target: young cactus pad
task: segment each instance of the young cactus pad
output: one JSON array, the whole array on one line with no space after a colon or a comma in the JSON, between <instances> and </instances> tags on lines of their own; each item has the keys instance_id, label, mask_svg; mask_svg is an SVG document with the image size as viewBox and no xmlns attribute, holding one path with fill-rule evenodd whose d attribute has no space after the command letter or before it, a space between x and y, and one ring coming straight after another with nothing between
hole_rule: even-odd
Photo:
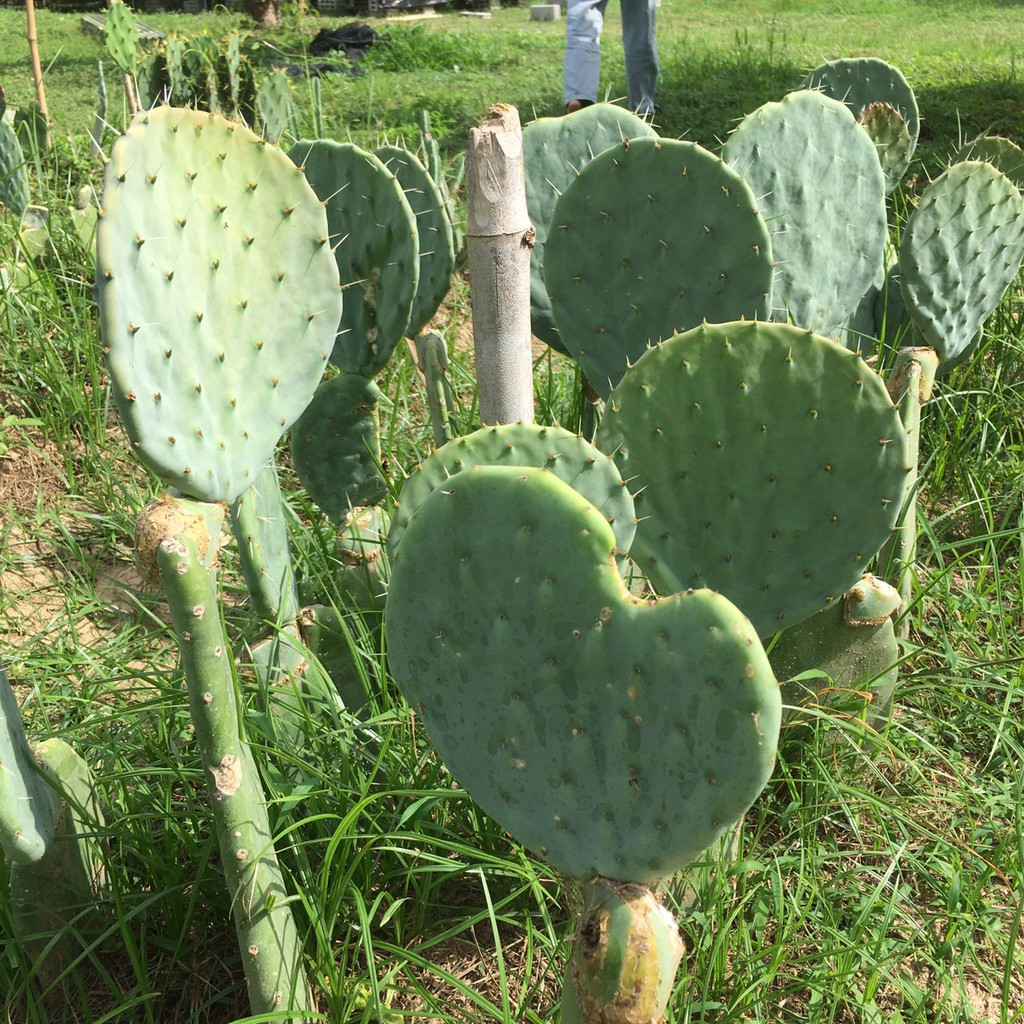
<instances>
[{"instance_id":1,"label":"young cactus pad","mask_svg":"<svg viewBox=\"0 0 1024 1024\"><path fill-rule=\"evenodd\" d=\"M741 322L700 327L650 350L612 391L597 439L598 448L613 454L635 493L638 521L632 556L660 594L673 594L691 587L709 587L722 593L744 611L761 637L790 625L839 599L857 580L894 527L902 503L908 463L905 431L882 380L854 353L829 340L789 325Z\"/></svg>"},{"instance_id":2,"label":"young cactus pad","mask_svg":"<svg viewBox=\"0 0 1024 1024\"><path fill-rule=\"evenodd\" d=\"M280 150L268 145L243 126L208 113L163 107L139 115L114 146L106 172L97 237L97 290L101 329L115 402L136 454L167 484L204 501L231 501L248 487L267 463L280 437L310 401L333 347L341 308L337 268L329 247L325 211L302 175Z\"/></svg>"},{"instance_id":3,"label":"young cactus pad","mask_svg":"<svg viewBox=\"0 0 1024 1024\"><path fill-rule=\"evenodd\" d=\"M899 267L902 292L907 308L925 343L935 348L943 361L953 359L969 346L987 317L992 313L1019 270L1024 252L1024 200L1015 185L1001 172L986 162L966 161L954 165L929 185L905 226L899 250Z\"/></svg>"},{"instance_id":4,"label":"young cactus pad","mask_svg":"<svg viewBox=\"0 0 1024 1024\"><path fill-rule=\"evenodd\" d=\"M601 511L614 532L618 556L623 556L630 550L636 526L633 498L614 460L577 435L558 427L544 427L531 424L508 424L486 427L450 442L436 451L412 473L403 486L388 536L388 550L394 554L409 523L427 496L454 475L470 467L484 465L529 466L549 470Z\"/></svg>"},{"instance_id":5,"label":"young cactus pad","mask_svg":"<svg viewBox=\"0 0 1024 1024\"><path fill-rule=\"evenodd\" d=\"M630 596L614 564L615 537L603 514L548 470L489 465L461 472L428 496L408 525L393 564L385 618L389 663L398 685L423 720L440 755L477 802L529 848L569 875L647 882L668 876L695 858L744 813L764 786L773 768L781 708L778 687L758 639L743 615L726 599L705 589L649 603Z\"/></svg>"},{"instance_id":6,"label":"young cactus pad","mask_svg":"<svg viewBox=\"0 0 1024 1024\"><path fill-rule=\"evenodd\" d=\"M322 140L298 142L289 150L289 157L299 166L326 207L332 242L345 294L345 304L332 361L346 371L372 377L382 369L407 330L418 286L419 268L419 242L415 216L395 175L375 156L350 143Z\"/></svg>"},{"instance_id":7,"label":"young cactus pad","mask_svg":"<svg viewBox=\"0 0 1024 1024\"><path fill-rule=\"evenodd\" d=\"M788 94L781 102L764 104L742 121L723 148L722 157L743 176L760 200L760 208L772 232L772 250L778 265L775 286L773 319L790 322L832 337L852 315L883 264L887 233L884 177L874 144L843 104L817 92L801 91Z\"/></svg>"},{"instance_id":8,"label":"young cactus pad","mask_svg":"<svg viewBox=\"0 0 1024 1024\"><path fill-rule=\"evenodd\" d=\"M594 389L604 397L649 345L701 323L769 318L774 267L768 231L747 182L717 157L693 143L647 138L622 143L596 156L557 200L550 224L545 255L546 284L563 346L581 365Z\"/></svg>"},{"instance_id":9,"label":"young cactus pad","mask_svg":"<svg viewBox=\"0 0 1024 1024\"><path fill-rule=\"evenodd\" d=\"M543 271L545 247L551 218L557 199L591 159L608 148L620 145L624 140L657 135L647 122L624 108L608 103L595 103L565 116L541 118L523 127L523 150L527 209L536 234L531 254L531 326L534 334L556 349L565 352L552 313Z\"/></svg>"}]
</instances>

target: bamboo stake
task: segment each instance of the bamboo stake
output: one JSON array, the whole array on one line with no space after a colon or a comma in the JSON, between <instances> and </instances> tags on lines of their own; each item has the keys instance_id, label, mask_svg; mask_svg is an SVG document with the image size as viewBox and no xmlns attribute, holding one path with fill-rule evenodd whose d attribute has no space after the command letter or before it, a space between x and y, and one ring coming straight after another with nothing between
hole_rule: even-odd
<instances>
[{"instance_id":1,"label":"bamboo stake","mask_svg":"<svg viewBox=\"0 0 1024 1024\"><path fill-rule=\"evenodd\" d=\"M50 144L49 117L44 85L42 68L39 53L34 0L26 0L27 37L38 106L45 128L41 142L42 149L47 150Z\"/></svg>"}]
</instances>

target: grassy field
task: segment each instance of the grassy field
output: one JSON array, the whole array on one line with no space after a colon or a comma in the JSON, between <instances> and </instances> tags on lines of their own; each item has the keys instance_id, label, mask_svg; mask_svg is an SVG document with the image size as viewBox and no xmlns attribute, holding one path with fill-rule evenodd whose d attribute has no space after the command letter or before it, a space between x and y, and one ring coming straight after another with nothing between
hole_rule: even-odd
<instances>
[{"instance_id":1,"label":"grassy field","mask_svg":"<svg viewBox=\"0 0 1024 1024\"><path fill-rule=\"evenodd\" d=\"M1024 739L1022 735L1024 457L1024 286L1018 281L989 322L978 354L941 382L924 412L920 564L894 710L883 724L868 718L862 694L808 712L806 728L785 735L775 777L745 819L733 855L695 865L689 900L671 892L688 950L669 1005L671 1024L1013 1024L1024 1020ZM102 929L55 1002L39 999L14 933L7 864L0 863L0 1001L12 1023L222 1024L250 1019L228 900L167 608L142 586L131 557L135 516L160 487L133 459L112 408L100 346L90 258L65 217L78 188L101 175L85 134L94 117L97 60L104 60L114 129L124 124L114 68L74 15L40 11L38 24L57 148L33 169L33 199L51 207L53 246L28 287L2 295L0 322L0 653L33 736L60 734L93 768L107 823L99 829L108 877ZM255 747L322 1017L328 1021L556 1022L575 891L480 811L445 770L388 676L379 646L366 651L368 705L357 714L314 703L301 746L284 742L260 709L259 686L241 669L248 735ZM961 138L992 130L1024 142L1024 91L1017 47L1024 36L1024 7L1004 2L665 0L659 11L661 133L716 147L743 114L791 89L823 58L875 54L899 64L916 90L925 128L914 176L933 176ZM449 13L420 23L374 22L386 40L369 52L363 76L322 79L322 114L328 135L367 144L388 138L414 143L418 111L427 109L446 156L453 162L491 102L515 103L525 118L560 113L563 23L530 23L525 6L480 20ZM402 350L382 376L384 453L394 489L431 447L421 384L409 354ZM282 450L290 533L304 596L337 599L334 530L297 484ZM451 340L460 432L476 426L467 282L458 274L438 324ZM544 351L534 365L538 419L578 426L578 374L566 358ZM0 79L13 108L33 99L21 11L0 9ZM230 544L223 565L226 627L237 656L261 633ZM246 26L242 16L223 13L200 18L154 13L143 20L166 32L224 31ZM323 22L290 18L265 50L298 58ZM614 99L624 88L615 4L606 29L603 86ZM308 85L296 85L300 135L312 129ZM3 225L1 259L14 261L15 232Z\"/></svg>"}]
</instances>

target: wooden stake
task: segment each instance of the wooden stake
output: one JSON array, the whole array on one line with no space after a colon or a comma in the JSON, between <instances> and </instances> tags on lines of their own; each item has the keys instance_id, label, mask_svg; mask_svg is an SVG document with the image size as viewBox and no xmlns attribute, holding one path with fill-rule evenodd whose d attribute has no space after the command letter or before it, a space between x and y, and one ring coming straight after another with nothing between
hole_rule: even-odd
<instances>
[{"instance_id":1,"label":"wooden stake","mask_svg":"<svg viewBox=\"0 0 1024 1024\"><path fill-rule=\"evenodd\" d=\"M481 421L484 425L534 421L530 316L530 252L536 234L527 213L521 127L517 108L497 103L478 129L471 129L466 161L467 205L466 239L468 252L475 356Z\"/></svg>"}]
</instances>

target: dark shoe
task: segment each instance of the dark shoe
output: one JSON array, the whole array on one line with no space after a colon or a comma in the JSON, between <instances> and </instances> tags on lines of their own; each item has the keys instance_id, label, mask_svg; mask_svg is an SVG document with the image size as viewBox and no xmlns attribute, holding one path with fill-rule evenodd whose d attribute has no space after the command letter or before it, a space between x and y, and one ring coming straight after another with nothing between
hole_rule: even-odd
<instances>
[{"instance_id":1,"label":"dark shoe","mask_svg":"<svg viewBox=\"0 0 1024 1024\"><path fill-rule=\"evenodd\" d=\"M586 99L571 99L566 105L565 111L567 114L577 111L593 104L594 101Z\"/></svg>"}]
</instances>

